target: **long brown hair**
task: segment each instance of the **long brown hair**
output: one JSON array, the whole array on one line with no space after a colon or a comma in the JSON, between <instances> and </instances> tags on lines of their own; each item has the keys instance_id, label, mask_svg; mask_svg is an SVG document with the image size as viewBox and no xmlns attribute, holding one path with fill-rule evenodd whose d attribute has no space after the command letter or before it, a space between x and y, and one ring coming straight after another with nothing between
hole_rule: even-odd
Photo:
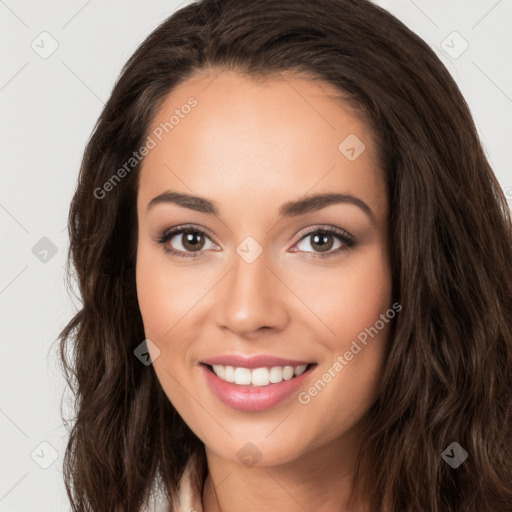
<instances>
[{"instance_id":1,"label":"long brown hair","mask_svg":"<svg viewBox=\"0 0 512 512\"><path fill-rule=\"evenodd\" d=\"M335 85L343 99L356 107L378 139L380 164L386 177L390 206L389 225L394 299L403 306L389 343L379 395L369 411L357 466L353 498L365 497L374 511L462 512L512 511L512 228L506 200L486 158L467 105L453 79L429 46L389 13L366 0L205 0L188 5L173 14L142 43L126 64L87 145L69 215L69 265L75 266L82 306L59 336L61 357L66 378L75 398L75 414L64 461L66 488L75 512L139 511L156 481L168 498L176 495L177 483L189 456L204 448L164 395L152 366L144 366L133 353L145 337L134 284L137 237L136 199L139 164L133 166L102 198L98 192L144 143L153 117L168 93L195 73L206 69L238 71L260 81L277 72L294 72ZM454 441L468 453L468 458L455 470L440 455Z\"/></svg>"}]
</instances>

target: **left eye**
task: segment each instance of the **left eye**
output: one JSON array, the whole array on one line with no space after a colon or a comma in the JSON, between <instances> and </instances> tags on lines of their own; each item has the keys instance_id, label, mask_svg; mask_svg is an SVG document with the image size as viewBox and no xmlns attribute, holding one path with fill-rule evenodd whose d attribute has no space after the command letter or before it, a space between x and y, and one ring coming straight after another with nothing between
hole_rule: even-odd
<instances>
[{"instance_id":1,"label":"left eye","mask_svg":"<svg viewBox=\"0 0 512 512\"><path fill-rule=\"evenodd\" d=\"M311 231L301 238L297 246L302 252L313 252L315 257L327 257L338 253L349 248L355 247L356 243L353 237L344 231L332 228L324 228ZM312 251L305 250L308 246L314 249ZM336 240L339 243L336 245Z\"/></svg>"},{"instance_id":2,"label":"left eye","mask_svg":"<svg viewBox=\"0 0 512 512\"><path fill-rule=\"evenodd\" d=\"M302 238L297 245L299 249L305 252L313 252L311 251L307 251L305 247L312 247L314 252L327 252L333 249L337 249L343 245L340 235L336 235L332 233L327 232L317 231ZM338 247L332 247L336 244L336 240L338 243ZM309 239L309 241L306 245L306 243Z\"/></svg>"}]
</instances>

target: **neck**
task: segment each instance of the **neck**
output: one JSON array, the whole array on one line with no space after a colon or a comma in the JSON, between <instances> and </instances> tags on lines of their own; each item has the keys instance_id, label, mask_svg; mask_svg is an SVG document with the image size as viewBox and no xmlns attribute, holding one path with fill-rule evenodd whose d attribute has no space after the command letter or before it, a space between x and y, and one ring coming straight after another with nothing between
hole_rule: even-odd
<instances>
[{"instance_id":1,"label":"neck","mask_svg":"<svg viewBox=\"0 0 512 512\"><path fill-rule=\"evenodd\" d=\"M285 510L289 512L304 512L304 510L314 510L318 512L353 512L346 507L352 486L353 468L355 462L357 443L337 439L313 451L305 453L301 457L279 465L269 466L256 465L248 467L238 461L226 460L207 449L208 473L203 490L203 512L225 512L233 510L244 510L244 512L275 512ZM365 507L357 511L367 511Z\"/></svg>"}]
</instances>

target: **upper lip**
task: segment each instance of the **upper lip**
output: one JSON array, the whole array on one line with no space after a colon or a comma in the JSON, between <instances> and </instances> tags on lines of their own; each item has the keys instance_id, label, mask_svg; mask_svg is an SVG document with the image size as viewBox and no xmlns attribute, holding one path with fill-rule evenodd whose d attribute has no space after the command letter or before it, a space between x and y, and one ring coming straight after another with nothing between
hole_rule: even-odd
<instances>
[{"instance_id":1,"label":"upper lip","mask_svg":"<svg viewBox=\"0 0 512 512\"><path fill-rule=\"evenodd\" d=\"M262 355L245 356L233 354L226 354L224 355L215 356L201 360L201 363L209 365L218 365L240 367L251 369L264 367L285 366L293 366L293 367L311 364L313 361L308 361L291 359L270 355L260 354Z\"/></svg>"}]
</instances>

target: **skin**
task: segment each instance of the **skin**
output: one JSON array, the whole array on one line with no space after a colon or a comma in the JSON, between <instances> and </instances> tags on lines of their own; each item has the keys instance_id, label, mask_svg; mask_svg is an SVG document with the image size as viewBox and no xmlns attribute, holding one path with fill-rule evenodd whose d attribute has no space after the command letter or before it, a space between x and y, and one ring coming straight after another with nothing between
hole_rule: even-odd
<instances>
[{"instance_id":1,"label":"skin","mask_svg":"<svg viewBox=\"0 0 512 512\"><path fill-rule=\"evenodd\" d=\"M296 393L273 408L258 412L240 412L222 403L207 385L198 362L210 356L231 353L247 355L266 354L317 362L317 366L300 391L307 390L333 363L337 356L349 350L352 342L391 307L391 276L388 245L388 199L370 128L351 114L346 104L332 96L339 93L330 84L282 74L260 85L235 72L198 74L170 93L154 119L153 128L164 122L193 95L199 103L146 157L141 168L137 205L139 226L136 274L139 303L146 335L161 352L152 351L154 368L164 390L179 414L205 444L209 471L203 493L203 511L346 511L355 455L361 441L361 421L376 397L389 333L389 323L307 404L299 403ZM184 259L171 256L155 241L163 230L188 222L209 232L202 245L195 242L203 257ZM355 204L339 203L295 217L279 218L280 205L317 193L348 193L362 200L373 211L374 221ZM209 198L219 207L219 215L210 215L169 203L161 203L148 210L150 200L168 190ZM305 228L329 225L345 230L357 240L357 246L348 248L334 236L331 257L312 259L322 253ZM255 239L263 251L250 265L236 253L237 246L249 235ZM337 147L351 133L365 143L365 150L352 162ZM255 466L245 466L236 453L250 441L262 454ZM166 245L196 255L179 233Z\"/></svg>"}]
</instances>

